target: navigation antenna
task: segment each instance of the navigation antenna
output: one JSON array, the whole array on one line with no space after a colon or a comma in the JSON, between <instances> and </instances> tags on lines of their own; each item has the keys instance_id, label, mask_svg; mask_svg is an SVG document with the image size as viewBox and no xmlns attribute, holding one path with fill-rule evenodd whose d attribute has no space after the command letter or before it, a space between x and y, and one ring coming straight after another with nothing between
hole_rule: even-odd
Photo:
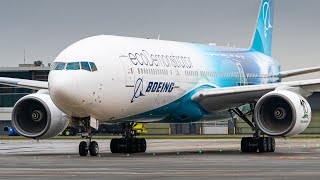
<instances>
[{"instance_id":1,"label":"navigation antenna","mask_svg":"<svg viewBox=\"0 0 320 180\"><path fill-rule=\"evenodd\" d=\"M24 65L26 63L25 52L25 48L24 51Z\"/></svg>"}]
</instances>

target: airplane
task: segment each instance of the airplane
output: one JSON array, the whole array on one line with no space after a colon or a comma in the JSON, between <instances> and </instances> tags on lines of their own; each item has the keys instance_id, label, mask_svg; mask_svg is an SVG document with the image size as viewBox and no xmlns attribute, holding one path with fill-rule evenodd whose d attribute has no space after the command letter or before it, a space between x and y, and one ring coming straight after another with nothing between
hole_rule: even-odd
<instances>
[{"instance_id":1,"label":"airplane","mask_svg":"<svg viewBox=\"0 0 320 180\"><path fill-rule=\"evenodd\" d=\"M20 99L14 106L12 114L12 123L19 134L25 137L39 140L53 137L59 134L70 124L75 126L81 124L85 124L85 131L82 135L84 140L79 144L79 156L97 156L99 152L99 146L97 142L92 140L93 135L92 130L97 129L100 122L121 123L125 130L122 138L115 138L111 140L110 149L112 153L138 153L146 151L147 145L145 138L137 138L132 129L133 122L155 123L186 123L208 120L219 120L224 113L233 116L238 116L250 125L254 131L252 137L246 137L241 140L241 152L275 152L275 137L288 137L297 135L306 129L311 120L311 108L306 98L314 93L320 91L320 79L283 82L284 78L320 71L320 67L305 68L288 71L281 71L280 63L271 57L272 53L272 38L275 0L262 0L251 48L220 47L212 44L208 45L183 42L166 41L157 39L148 39L102 35L86 38L75 43L66 48L56 57L49 73L48 82L11 78L0 77L0 84L28 88L38 90L36 93L27 95ZM245 112L243 107L248 107L251 109ZM251 121L247 116L253 116Z\"/></svg>"}]
</instances>

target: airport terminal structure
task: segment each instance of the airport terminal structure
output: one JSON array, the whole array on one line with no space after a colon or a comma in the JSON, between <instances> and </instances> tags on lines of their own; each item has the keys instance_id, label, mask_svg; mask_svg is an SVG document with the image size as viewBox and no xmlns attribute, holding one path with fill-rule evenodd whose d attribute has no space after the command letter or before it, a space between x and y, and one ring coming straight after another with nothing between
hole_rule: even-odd
<instances>
[{"instance_id":1,"label":"airport terminal structure","mask_svg":"<svg viewBox=\"0 0 320 180\"><path fill-rule=\"evenodd\" d=\"M183 124L146 124L147 134L152 135L185 135L206 134L210 135L221 134L248 134L252 133L251 129L244 121L239 118L234 118L233 120L212 122L201 123ZM17 101L24 96L36 91L24 88L8 86L4 85L0 85L0 134L3 135L8 133L3 131L4 127L11 127L11 118L12 108ZM50 71L50 67L37 67L30 65L28 66L24 65L20 65L20 67L0 67L0 77L8 77L26 79L34 80L47 81L48 79L48 75ZM311 96L308 99L311 105L313 118L309 126L302 134L320 134L320 93L316 93ZM102 124L99 130L103 133L111 133L115 130L109 126Z\"/></svg>"}]
</instances>

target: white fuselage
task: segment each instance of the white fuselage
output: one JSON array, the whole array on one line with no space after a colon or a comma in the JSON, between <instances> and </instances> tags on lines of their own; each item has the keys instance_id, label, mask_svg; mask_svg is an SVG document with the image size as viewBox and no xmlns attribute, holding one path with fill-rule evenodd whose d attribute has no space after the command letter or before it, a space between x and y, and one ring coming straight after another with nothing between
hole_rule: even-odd
<instances>
[{"instance_id":1,"label":"white fuselage","mask_svg":"<svg viewBox=\"0 0 320 180\"><path fill-rule=\"evenodd\" d=\"M58 108L69 116L80 117L93 117L101 121L108 121L126 118L149 112L148 116L158 116L162 114L161 118L168 117L176 108L182 106L172 104L189 93L200 87L214 88L265 83L280 81L274 75L279 72L279 64L271 58L260 53L249 50L213 47L188 43L112 36L101 35L79 41L67 48L55 59L55 63L62 62L66 63L75 62L94 62L98 71L74 70L51 70L49 77L49 90L51 98ZM169 109L162 109L152 115L153 111L165 106Z\"/></svg>"}]
</instances>

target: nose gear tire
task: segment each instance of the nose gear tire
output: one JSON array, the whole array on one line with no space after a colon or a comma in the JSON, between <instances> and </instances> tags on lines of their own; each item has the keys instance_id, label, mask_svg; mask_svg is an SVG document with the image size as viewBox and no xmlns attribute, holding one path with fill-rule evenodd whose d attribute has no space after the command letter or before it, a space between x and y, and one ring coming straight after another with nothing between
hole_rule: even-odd
<instances>
[{"instance_id":1,"label":"nose gear tire","mask_svg":"<svg viewBox=\"0 0 320 180\"><path fill-rule=\"evenodd\" d=\"M87 142L83 141L81 143L80 141L79 148L79 155L82 156L87 156L88 155Z\"/></svg>"},{"instance_id":2,"label":"nose gear tire","mask_svg":"<svg viewBox=\"0 0 320 180\"><path fill-rule=\"evenodd\" d=\"M99 147L97 142L96 141L92 141L89 146L89 152L91 156L97 156L99 153Z\"/></svg>"}]
</instances>

